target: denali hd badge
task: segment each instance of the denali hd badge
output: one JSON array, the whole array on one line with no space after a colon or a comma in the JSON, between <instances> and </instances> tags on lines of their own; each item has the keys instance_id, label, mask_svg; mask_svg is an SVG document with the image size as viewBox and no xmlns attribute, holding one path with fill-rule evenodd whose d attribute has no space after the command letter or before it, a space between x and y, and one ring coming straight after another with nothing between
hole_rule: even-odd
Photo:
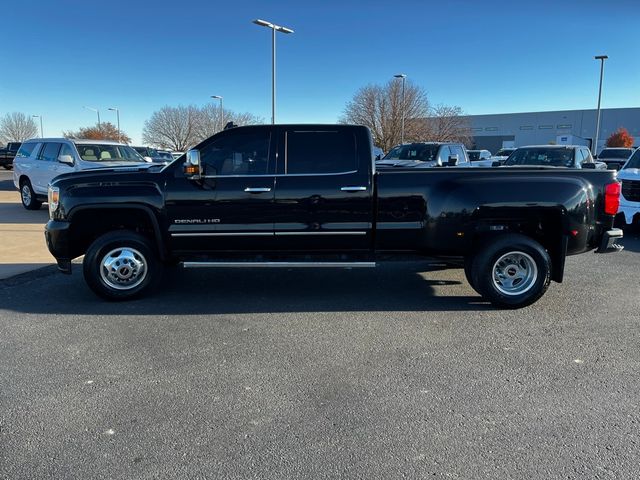
<instances>
[{"instance_id":1,"label":"denali hd badge","mask_svg":"<svg viewBox=\"0 0 640 480\"><path fill-rule=\"evenodd\" d=\"M220 223L220 219L175 219L174 222L176 224L205 224Z\"/></svg>"}]
</instances>

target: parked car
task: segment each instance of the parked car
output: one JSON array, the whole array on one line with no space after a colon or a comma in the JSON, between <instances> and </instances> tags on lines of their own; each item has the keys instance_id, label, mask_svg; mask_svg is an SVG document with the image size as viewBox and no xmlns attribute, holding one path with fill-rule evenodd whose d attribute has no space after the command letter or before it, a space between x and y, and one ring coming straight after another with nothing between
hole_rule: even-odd
<instances>
[{"instance_id":1,"label":"parked car","mask_svg":"<svg viewBox=\"0 0 640 480\"><path fill-rule=\"evenodd\" d=\"M467 150L467 152L469 159L472 163L475 162L480 161L487 160L491 159L492 155L490 151L486 150Z\"/></svg>"},{"instance_id":2,"label":"parked car","mask_svg":"<svg viewBox=\"0 0 640 480\"><path fill-rule=\"evenodd\" d=\"M492 165L496 162L500 162L500 164L503 164L511 154L512 153L517 149L515 148L501 148L501 149L497 151L495 155L491 157ZM489 165L484 165L487 166Z\"/></svg>"},{"instance_id":3,"label":"parked car","mask_svg":"<svg viewBox=\"0 0 640 480\"><path fill-rule=\"evenodd\" d=\"M151 147L139 146L133 146L132 148L142 156L144 160L151 163L166 164L173 160L171 159L168 160L164 155L159 154L158 150Z\"/></svg>"},{"instance_id":4,"label":"parked car","mask_svg":"<svg viewBox=\"0 0 640 480\"><path fill-rule=\"evenodd\" d=\"M376 161L376 168L404 167L425 168L448 166L469 166L470 164L464 145L460 143L446 142L415 142L399 145L393 148L380 160Z\"/></svg>"},{"instance_id":5,"label":"parked car","mask_svg":"<svg viewBox=\"0 0 640 480\"><path fill-rule=\"evenodd\" d=\"M603 149L597 157L598 160L606 164L607 168L612 169L618 170L621 168L634 152L634 148L612 147L608 147Z\"/></svg>"},{"instance_id":6,"label":"parked car","mask_svg":"<svg viewBox=\"0 0 640 480\"><path fill-rule=\"evenodd\" d=\"M168 163L174 160L174 157L173 157L171 152L167 150L157 150L158 153L158 157L164 159L164 161Z\"/></svg>"},{"instance_id":7,"label":"parked car","mask_svg":"<svg viewBox=\"0 0 640 480\"><path fill-rule=\"evenodd\" d=\"M618 173L618 177L622 182L622 186L619 213L619 219L627 225L635 224L640 226L640 149L637 149Z\"/></svg>"},{"instance_id":8,"label":"parked car","mask_svg":"<svg viewBox=\"0 0 640 480\"><path fill-rule=\"evenodd\" d=\"M615 242L622 237L622 230L613 228L614 216L618 209L620 186L613 171L550 169L393 168L376 170L372 161L372 138L367 127L350 125L278 125L241 126L217 133L186 154L185 161L134 172L122 170L76 172L58 177L49 188L50 219L45 228L47 244L62 272L71 273L72 259L84 255L83 270L86 282L96 294L114 301L142 295L158 281L163 263L181 262L185 268L224 267L373 267L379 262L400 258L444 257L464 262L466 275L472 287L493 304L513 309L533 303L545 293L551 280L562 282L565 256L591 251L620 251ZM191 292L195 295L224 295L224 284Z\"/></svg>"},{"instance_id":9,"label":"parked car","mask_svg":"<svg viewBox=\"0 0 640 480\"><path fill-rule=\"evenodd\" d=\"M142 157L129 146L115 142L103 140L86 140L59 138L42 138L25 141L21 146L16 155L14 162L13 180L14 184L21 194L21 198L24 208L31 210L39 209L42 203L47 201L47 188L49 183L60 174L85 170L109 167L129 167L146 163Z\"/></svg>"},{"instance_id":10,"label":"parked car","mask_svg":"<svg viewBox=\"0 0 640 480\"><path fill-rule=\"evenodd\" d=\"M0 165L4 168L8 170L12 168L14 159L16 154L20 147L21 143L19 142L9 142L5 148L0 148Z\"/></svg>"},{"instance_id":11,"label":"parked car","mask_svg":"<svg viewBox=\"0 0 640 480\"><path fill-rule=\"evenodd\" d=\"M578 145L538 145L536 146L530 146L520 147L515 150L502 165L506 167L509 166L533 166L556 167L578 168L601 169L607 169L604 163L595 161L587 147ZM498 166L497 162L494 166Z\"/></svg>"}]
</instances>

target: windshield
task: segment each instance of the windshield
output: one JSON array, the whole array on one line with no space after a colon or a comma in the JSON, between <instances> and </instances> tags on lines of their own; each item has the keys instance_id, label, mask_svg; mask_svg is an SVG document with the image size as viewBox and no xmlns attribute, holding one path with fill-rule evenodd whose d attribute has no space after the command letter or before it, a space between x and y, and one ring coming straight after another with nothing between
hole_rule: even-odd
<instances>
[{"instance_id":1,"label":"windshield","mask_svg":"<svg viewBox=\"0 0 640 480\"><path fill-rule=\"evenodd\" d=\"M626 163L623 169L640 169L640 149L639 149L635 151L635 152L631 157Z\"/></svg>"},{"instance_id":2,"label":"windshield","mask_svg":"<svg viewBox=\"0 0 640 480\"><path fill-rule=\"evenodd\" d=\"M624 159L628 159L631 154L633 153L633 149L603 149L601 153L599 154L599 158L609 158Z\"/></svg>"},{"instance_id":3,"label":"windshield","mask_svg":"<svg viewBox=\"0 0 640 480\"><path fill-rule=\"evenodd\" d=\"M514 150L515 149L500 149L496 154L495 156L506 156L508 157Z\"/></svg>"},{"instance_id":4,"label":"windshield","mask_svg":"<svg viewBox=\"0 0 640 480\"><path fill-rule=\"evenodd\" d=\"M480 160L480 156L481 152L479 151L468 150L467 152L469 157L469 160L472 161L476 161Z\"/></svg>"},{"instance_id":5,"label":"windshield","mask_svg":"<svg viewBox=\"0 0 640 480\"><path fill-rule=\"evenodd\" d=\"M128 146L122 145L96 144L76 144L76 147L81 158L86 161L102 162L119 161L129 161L137 163L145 163L145 160L132 148Z\"/></svg>"},{"instance_id":6,"label":"windshield","mask_svg":"<svg viewBox=\"0 0 640 480\"><path fill-rule=\"evenodd\" d=\"M572 167L575 164L573 163L574 153L572 149L564 148L519 148L505 161L505 166L523 165L536 166Z\"/></svg>"},{"instance_id":7,"label":"windshield","mask_svg":"<svg viewBox=\"0 0 640 480\"><path fill-rule=\"evenodd\" d=\"M406 160L429 161L436 161L439 145L431 145L411 144L409 145L403 145L393 148L382 160Z\"/></svg>"}]
</instances>

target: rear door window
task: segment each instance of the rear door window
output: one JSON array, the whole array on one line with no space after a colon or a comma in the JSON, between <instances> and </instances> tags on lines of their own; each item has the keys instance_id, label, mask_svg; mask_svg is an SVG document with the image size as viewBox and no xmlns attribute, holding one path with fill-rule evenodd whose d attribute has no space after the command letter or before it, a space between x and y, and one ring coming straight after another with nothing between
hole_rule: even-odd
<instances>
[{"instance_id":1,"label":"rear door window","mask_svg":"<svg viewBox=\"0 0 640 480\"><path fill-rule=\"evenodd\" d=\"M44 147L42 148L38 157L39 160L48 161L48 162L57 161L59 151L62 144L58 143L51 142L49 143L45 143Z\"/></svg>"},{"instance_id":2,"label":"rear door window","mask_svg":"<svg viewBox=\"0 0 640 480\"><path fill-rule=\"evenodd\" d=\"M285 174L328 174L351 173L357 171L357 162L356 139L354 133L349 130L305 131L301 130L290 130L285 133Z\"/></svg>"},{"instance_id":3,"label":"rear door window","mask_svg":"<svg viewBox=\"0 0 640 480\"><path fill-rule=\"evenodd\" d=\"M21 147L19 149L16 155L16 157L26 158L30 157L31 154L39 143L34 142L32 143L23 143Z\"/></svg>"}]
</instances>

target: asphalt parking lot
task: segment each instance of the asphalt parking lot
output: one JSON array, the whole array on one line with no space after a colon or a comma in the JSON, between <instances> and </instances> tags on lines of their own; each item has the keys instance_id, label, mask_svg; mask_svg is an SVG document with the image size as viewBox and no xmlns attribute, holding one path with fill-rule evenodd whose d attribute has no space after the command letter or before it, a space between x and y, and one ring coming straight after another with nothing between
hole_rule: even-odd
<instances>
[{"instance_id":1,"label":"asphalt parking lot","mask_svg":"<svg viewBox=\"0 0 640 480\"><path fill-rule=\"evenodd\" d=\"M627 234L623 253L606 255L586 254L569 258L564 284L553 284L542 300L523 310L507 311L491 308L466 284L462 270L442 270L425 262L393 265L373 270L299 270L167 271L161 288L148 298L126 303L103 303L84 284L80 267L69 277L46 268L0 281L0 478L445 478L580 478L627 479L640 477L640 306L640 234Z\"/></svg>"}]
</instances>

